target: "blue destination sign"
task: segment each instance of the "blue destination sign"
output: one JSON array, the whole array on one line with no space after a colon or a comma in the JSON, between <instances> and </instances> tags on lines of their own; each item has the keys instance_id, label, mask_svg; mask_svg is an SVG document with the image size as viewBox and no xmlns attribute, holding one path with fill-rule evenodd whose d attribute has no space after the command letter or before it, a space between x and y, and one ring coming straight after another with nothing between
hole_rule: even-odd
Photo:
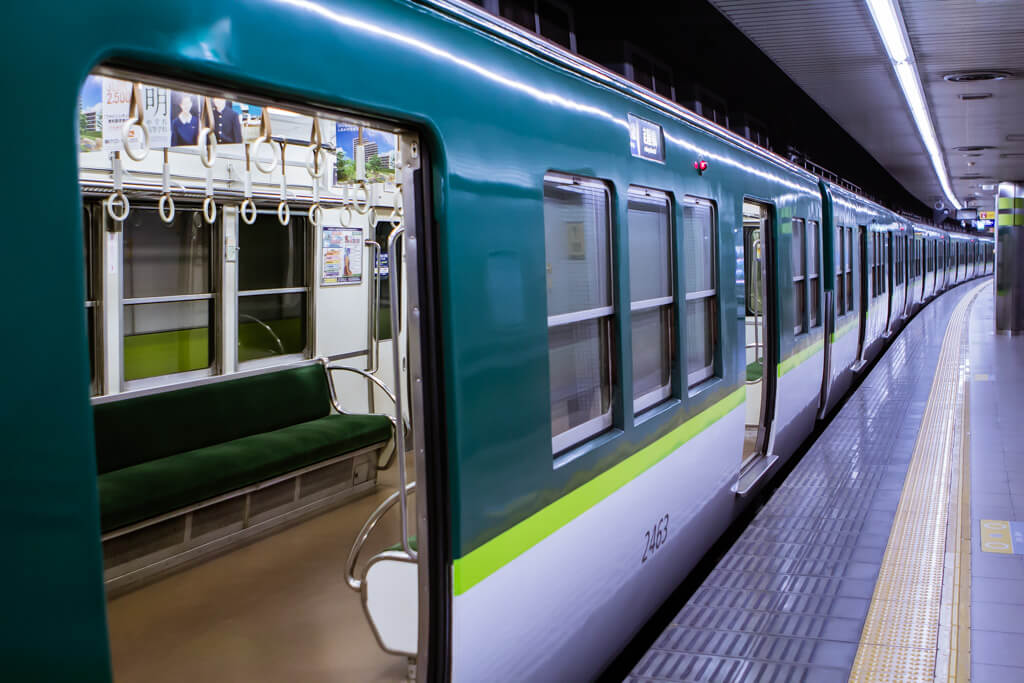
<instances>
[{"instance_id":1,"label":"blue destination sign","mask_svg":"<svg viewBox=\"0 0 1024 683\"><path fill-rule=\"evenodd\" d=\"M628 119L630 134L630 148L632 156L663 163L665 159L663 130L661 126L628 113Z\"/></svg>"}]
</instances>

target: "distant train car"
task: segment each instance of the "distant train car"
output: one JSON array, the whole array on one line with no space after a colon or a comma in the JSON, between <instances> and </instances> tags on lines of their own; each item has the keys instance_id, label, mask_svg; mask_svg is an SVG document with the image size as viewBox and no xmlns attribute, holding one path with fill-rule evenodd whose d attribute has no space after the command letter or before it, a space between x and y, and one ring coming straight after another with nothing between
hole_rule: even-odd
<instances>
[{"instance_id":1,"label":"distant train car","mask_svg":"<svg viewBox=\"0 0 1024 683\"><path fill-rule=\"evenodd\" d=\"M160 628L190 628L189 609L226 599L227 589L147 603L145 625L113 600L211 558L233 563L218 586L253 583L247 601L284 600L297 585L244 560L239 548L316 516L330 527L320 547L287 546L275 559L310 564L337 545L349 551L329 582L280 614L300 612L301 635L216 652L235 674L265 654L284 678L303 679L310 657L341 662L330 673L342 681L410 675L425 680L585 680L602 671L828 412L914 311L953 285L992 272L992 241L922 226L817 177L672 103L469 5L445 1L250 2L243 17L223 3L68 5L57 29L42 4L24 5L3 28L8 75L34 113L7 108L9 205L8 262L0 273L19 332L0 336L9 363L2 400L7 554L6 667L12 679L110 679L109 633L133 634L132 648L114 648L114 669L130 656L183 680L190 657L147 653L170 642ZM19 69L55 38L61 58ZM245 629L244 620L226 618L203 629Z\"/></svg>"}]
</instances>

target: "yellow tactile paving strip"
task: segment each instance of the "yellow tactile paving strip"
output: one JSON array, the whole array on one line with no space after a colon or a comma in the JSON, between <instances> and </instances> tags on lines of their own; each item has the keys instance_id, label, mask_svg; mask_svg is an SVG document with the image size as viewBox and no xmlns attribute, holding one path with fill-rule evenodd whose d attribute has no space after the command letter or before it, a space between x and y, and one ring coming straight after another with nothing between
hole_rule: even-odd
<instances>
[{"instance_id":1,"label":"yellow tactile paving strip","mask_svg":"<svg viewBox=\"0 0 1024 683\"><path fill-rule=\"evenodd\" d=\"M969 309L985 283L967 294L954 309L945 333L934 378L849 681L854 682L900 682L951 680L969 681L970 665L969 609L970 551L969 483L966 438L967 383L966 348Z\"/></svg>"}]
</instances>

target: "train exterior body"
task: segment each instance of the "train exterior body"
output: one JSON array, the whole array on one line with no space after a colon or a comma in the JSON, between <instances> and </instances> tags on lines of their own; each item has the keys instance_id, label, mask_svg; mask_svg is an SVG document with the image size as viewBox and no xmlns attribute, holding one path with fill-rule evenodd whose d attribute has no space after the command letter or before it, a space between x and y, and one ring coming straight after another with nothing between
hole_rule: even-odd
<instances>
[{"instance_id":1,"label":"train exterior body","mask_svg":"<svg viewBox=\"0 0 1024 683\"><path fill-rule=\"evenodd\" d=\"M430 597L420 602L420 648L434 660L420 670L452 680L585 680L604 669L739 514L770 473L789 458L912 312L948 287L991 271L985 241L918 225L816 177L596 68L590 71L542 43L462 5L446 3L286 0L247 3L182 1L177 4L105 2L65 6L57 23L42 4L19 4L3 27L5 63L34 65L6 70L7 88L28 105L3 110L4 127L19 133L8 142L7 185L21 189L9 207L8 260L0 279L13 296L7 318L32 331L32 343L15 333L0 335L0 348L19 361L5 371L2 428L8 458L1 486L8 553L1 574L12 590L1 627L11 678L109 680L86 331L82 317L81 200L75 154L75 102L84 77L100 63L264 95L271 99L375 116L416 130L431 163L425 181L435 261L420 268L437 297L430 322L440 371L437 386L426 389L444 449L433 453L427 489L435 564L419 568ZM606 188L610 221L610 425L594 437L564 450L553 449L545 217L546 180L554 176ZM629 189L663 192L671 209L673 362L667 399L645 411L634 411ZM686 343L704 334L686 314L690 213L693 204L710 209L714 298L710 375L694 386L688 381ZM631 116L658 128L663 136L663 161L630 154ZM758 404L750 405L747 343L752 316L763 350ZM758 456L744 460L746 416L767 411L770 423ZM763 267L761 315L744 313L751 258ZM745 240L745 205L765 210L755 258ZM915 269L907 246L924 251L920 272ZM42 33L61 50L40 51Z\"/></svg>"}]
</instances>

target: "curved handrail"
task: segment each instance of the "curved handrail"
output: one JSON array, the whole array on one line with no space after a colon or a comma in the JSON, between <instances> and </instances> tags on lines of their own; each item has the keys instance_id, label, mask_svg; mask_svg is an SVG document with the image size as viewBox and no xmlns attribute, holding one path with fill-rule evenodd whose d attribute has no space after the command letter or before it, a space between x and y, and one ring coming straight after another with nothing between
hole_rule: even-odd
<instances>
[{"instance_id":1,"label":"curved handrail","mask_svg":"<svg viewBox=\"0 0 1024 683\"><path fill-rule=\"evenodd\" d=\"M350 551L346 565L346 583L355 591L361 591L362 581L354 576L355 567L359 556L366 541L383 515L400 499L404 500L406 495L414 492L417 482L411 482L403 489L398 489L388 496L374 511L363 525ZM404 538L403 546L408 545L408 539Z\"/></svg>"},{"instance_id":2,"label":"curved handrail","mask_svg":"<svg viewBox=\"0 0 1024 683\"><path fill-rule=\"evenodd\" d=\"M276 343L281 355L285 355L286 353L283 343L279 337L268 324L249 314L241 313L240 312L239 317L249 319L256 323L272 336ZM242 343L239 339L239 345Z\"/></svg>"},{"instance_id":3,"label":"curved handrail","mask_svg":"<svg viewBox=\"0 0 1024 683\"><path fill-rule=\"evenodd\" d=\"M342 408L337 396L337 392L331 371L345 371L357 374L367 379L373 384L380 388L391 401L397 405L397 399L387 385L379 378L369 372L351 366L331 364L324 357L319 360L324 368L327 376L330 393L331 404L339 414L352 414ZM380 469L386 469L391 466L397 447L396 447L386 461L379 465ZM395 434L399 432L396 417L384 414L391 422Z\"/></svg>"}]
</instances>

